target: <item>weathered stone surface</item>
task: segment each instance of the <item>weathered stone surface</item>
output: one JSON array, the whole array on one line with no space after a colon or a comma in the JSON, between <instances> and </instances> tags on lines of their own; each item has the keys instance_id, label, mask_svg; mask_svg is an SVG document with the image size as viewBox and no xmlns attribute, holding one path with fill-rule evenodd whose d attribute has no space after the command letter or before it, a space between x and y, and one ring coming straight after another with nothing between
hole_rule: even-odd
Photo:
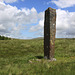
<instances>
[{"instance_id":1,"label":"weathered stone surface","mask_svg":"<svg viewBox=\"0 0 75 75\"><path fill-rule=\"evenodd\" d=\"M53 9L49 7L45 12L45 16L44 27L44 58L51 59L51 61L54 57L54 50L55 44L55 40L56 26L56 9Z\"/></svg>"}]
</instances>

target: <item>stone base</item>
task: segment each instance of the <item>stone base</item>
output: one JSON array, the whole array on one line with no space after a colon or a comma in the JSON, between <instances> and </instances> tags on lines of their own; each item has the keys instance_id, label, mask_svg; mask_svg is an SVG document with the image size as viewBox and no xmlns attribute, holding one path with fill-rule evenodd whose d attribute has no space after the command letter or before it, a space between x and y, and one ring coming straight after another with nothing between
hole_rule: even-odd
<instances>
[{"instance_id":1,"label":"stone base","mask_svg":"<svg viewBox=\"0 0 75 75\"><path fill-rule=\"evenodd\" d=\"M48 60L50 61L56 61L56 59L55 58L51 58L51 59ZM48 59L45 55L44 59Z\"/></svg>"},{"instance_id":2,"label":"stone base","mask_svg":"<svg viewBox=\"0 0 75 75\"><path fill-rule=\"evenodd\" d=\"M43 61L41 60L43 59L33 59L28 61L30 62L28 63L34 63L34 61L41 62ZM56 59L54 57L53 59L45 60L43 62L47 62L56 61Z\"/></svg>"},{"instance_id":3,"label":"stone base","mask_svg":"<svg viewBox=\"0 0 75 75\"><path fill-rule=\"evenodd\" d=\"M50 59L50 61L57 61L55 60L57 59L54 58Z\"/></svg>"}]
</instances>

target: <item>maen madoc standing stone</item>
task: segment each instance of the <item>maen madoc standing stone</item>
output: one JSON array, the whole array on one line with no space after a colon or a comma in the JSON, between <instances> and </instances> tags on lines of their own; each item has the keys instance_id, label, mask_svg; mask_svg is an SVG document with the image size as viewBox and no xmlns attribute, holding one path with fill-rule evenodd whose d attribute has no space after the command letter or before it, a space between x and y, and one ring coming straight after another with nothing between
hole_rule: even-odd
<instances>
[{"instance_id":1,"label":"maen madoc standing stone","mask_svg":"<svg viewBox=\"0 0 75 75\"><path fill-rule=\"evenodd\" d=\"M44 58L52 60L54 59L54 54L55 40L56 26L56 9L53 9L49 7L45 12L45 16L44 27Z\"/></svg>"}]
</instances>

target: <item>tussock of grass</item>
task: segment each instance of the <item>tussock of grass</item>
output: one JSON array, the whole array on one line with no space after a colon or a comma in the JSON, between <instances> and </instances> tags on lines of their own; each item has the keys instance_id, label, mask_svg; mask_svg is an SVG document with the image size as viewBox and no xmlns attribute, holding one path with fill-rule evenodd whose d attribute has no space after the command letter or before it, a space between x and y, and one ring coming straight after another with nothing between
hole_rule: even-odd
<instances>
[{"instance_id":1,"label":"tussock of grass","mask_svg":"<svg viewBox=\"0 0 75 75\"><path fill-rule=\"evenodd\" d=\"M55 58L58 60L56 61L49 62L49 61L44 59L43 56L44 56L44 52L43 43L45 41L38 39L34 39L36 40L0 40L0 75L75 75L75 39L56 39L55 44ZM42 60L40 61L36 61L37 59ZM33 62L28 62L31 61Z\"/></svg>"}]
</instances>

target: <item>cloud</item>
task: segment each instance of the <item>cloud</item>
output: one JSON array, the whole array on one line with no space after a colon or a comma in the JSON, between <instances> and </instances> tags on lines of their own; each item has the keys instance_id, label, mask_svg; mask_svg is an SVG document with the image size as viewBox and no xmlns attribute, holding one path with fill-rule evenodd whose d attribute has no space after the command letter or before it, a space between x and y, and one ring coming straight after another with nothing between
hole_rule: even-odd
<instances>
[{"instance_id":1,"label":"cloud","mask_svg":"<svg viewBox=\"0 0 75 75\"><path fill-rule=\"evenodd\" d=\"M40 19L37 25L33 26L30 28L30 32L33 32L38 31L42 29L43 29L44 23L44 17L43 19L44 13L41 14L43 14L42 19ZM41 18L41 15L40 16Z\"/></svg>"},{"instance_id":2,"label":"cloud","mask_svg":"<svg viewBox=\"0 0 75 75\"><path fill-rule=\"evenodd\" d=\"M16 0L0 0L0 2L12 3L18 1Z\"/></svg>"},{"instance_id":3,"label":"cloud","mask_svg":"<svg viewBox=\"0 0 75 75\"><path fill-rule=\"evenodd\" d=\"M0 35L11 36L9 37L20 38L24 38L26 37L22 37L22 35L21 31L24 30L25 32L25 28L26 29L28 24L31 24L29 25L36 23L41 19L42 19L41 15L42 17L42 12L38 13L37 12L35 8L34 7L30 9L26 8L19 9L15 6L12 6L8 4L9 5L4 4L6 3L0 2ZM41 24L41 21L40 22Z\"/></svg>"},{"instance_id":4,"label":"cloud","mask_svg":"<svg viewBox=\"0 0 75 75\"><path fill-rule=\"evenodd\" d=\"M56 4L59 8L64 8L71 7L75 5L75 0L52 0L51 2Z\"/></svg>"},{"instance_id":5,"label":"cloud","mask_svg":"<svg viewBox=\"0 0 75 75\"><path fill-rule=\"evenodd\" d=\"M58 9L57 12L57 17L56 26L57 30L56 33L57 31L57 36L64 37L71 37L69 36L74 37L75 35L75 12L69 12L64 10Z\"/></svg>"},{"instance_id":6,"label":"cloud","mask_svg":"<svg viewBox=\"0 0 75 75\"><path fill-rule=\"evenodd\" d=\"M40 20L39 20L37 25L31 27L29 31L30 32L35 32L35 34L33 35L39 36L43 36L44 30L43 32L44 28L44 12L40 12L38 15L38 16Z\"/></svg>"},{"instance_id":7,"label":"cloud","mask_svg":"<svg viewBox=\"0 0 75 75\"><path fill-rule=\"evenodd\" d=\"M41 20L39 20L37 25L33 26L30 28L30 32L38 31L39 30L43 28L44 24L44 12L40 12L38 15L38 18Z\"/></svg>"},{"instance_id":8,"label":"cloud","mask_svg":"<svg viewBox=\"0 0 75 75\"><path fill-rule=\"evenodd\" d=\"M30 31L28 32L32 32L31 33L35 32L34 35L39 36L43 36L44 32L44 12L37 13L37 11L34 7L30 9L26 8L19 9L15 6L8 5L4 4L6 3L0 2L0 35L11 36L9 37L18 38L27 38L27 36L22 35L21 31L24 30L25 32L26 28ZM75 12L71 12L59 9L57 9L57 14L56 29L56 36L59 37L74 37L75 35ZM28 29L27 25L31 25L30 26ZM37 25L32 25L35 24Z\"/></svg>"}]
</instances>

